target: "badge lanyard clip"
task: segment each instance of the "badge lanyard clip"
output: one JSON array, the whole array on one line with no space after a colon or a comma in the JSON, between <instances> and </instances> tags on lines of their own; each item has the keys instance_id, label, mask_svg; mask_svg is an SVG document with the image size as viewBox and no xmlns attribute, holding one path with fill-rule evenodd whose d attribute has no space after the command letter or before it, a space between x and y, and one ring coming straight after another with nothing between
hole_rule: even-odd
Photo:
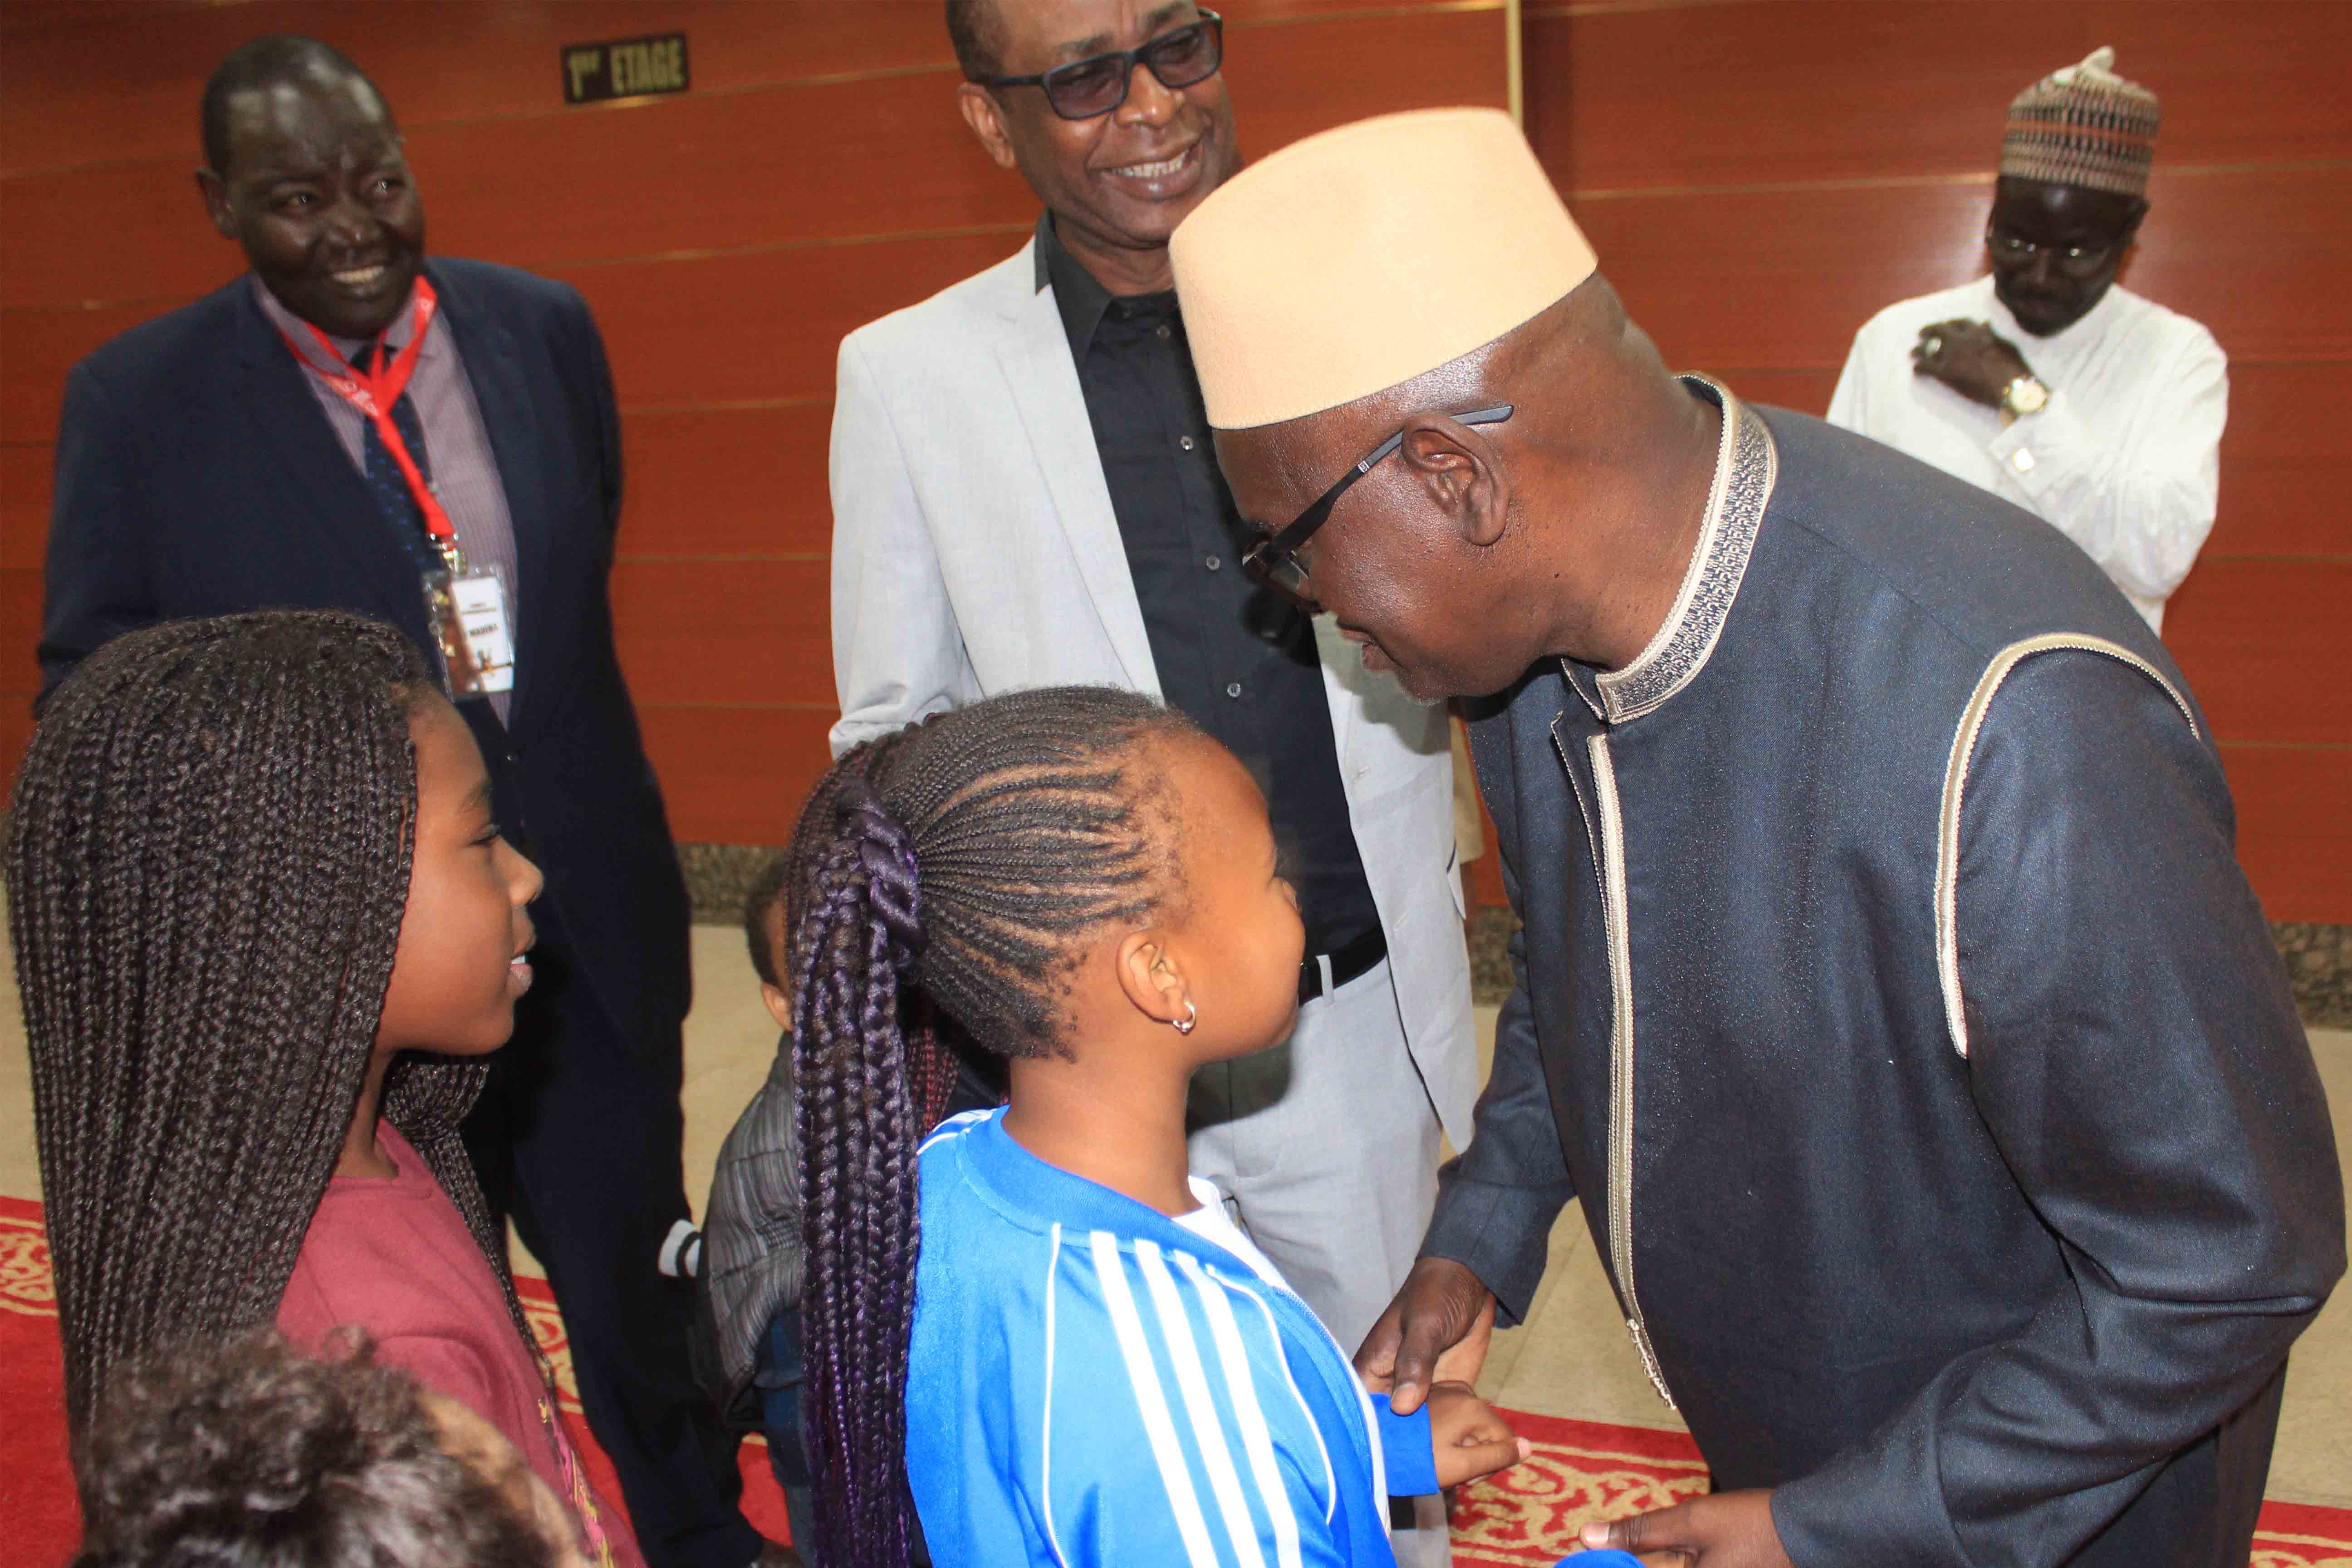
<instances>
[{"instance_id":1,"label":"badge lanyard clip","mask_svg":"<svg viewBox=\"0 0 2352 1568\"><path fill-rule=\"evenodd\" d=\"M422 574L427 617L440 647L446 690L456 700L512 690L514 655L508 586L494 565L468 568L453 526L392 416L407 385L437 308L437 294L428 279L419 277L415 285L414 322L408 342L387 363L381 336L367 357L377 368L371 374L352 369L331 371L315 364L292 337L280 332L289 351L369 421L403 475L440 564ZM331 363L344 363L322 331L305 322Z\"/></svg>"}]
</instances>

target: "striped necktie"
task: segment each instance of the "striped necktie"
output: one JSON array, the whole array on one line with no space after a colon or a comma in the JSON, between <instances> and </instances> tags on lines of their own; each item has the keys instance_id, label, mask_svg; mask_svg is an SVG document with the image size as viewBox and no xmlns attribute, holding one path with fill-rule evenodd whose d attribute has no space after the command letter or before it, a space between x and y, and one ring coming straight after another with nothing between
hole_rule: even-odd
<instances>
[{"instance_id":1,"label":"striped necktie","mask_svg":"<svg viewBox=\"0 0 2352 1568\"><path fill-rule=\"evenodd\" d=\"M362 420L366 478L381 515L389 522L422 570L437 570L443 564L425 528L423 514L398 464L384 443L373 419ZM410 395L404 391L392 410L393 421L420 473L430 482L431 469L420 417ZM364 350L353 364L365 379L368 352Z\"/></svg>"}]
</instances>

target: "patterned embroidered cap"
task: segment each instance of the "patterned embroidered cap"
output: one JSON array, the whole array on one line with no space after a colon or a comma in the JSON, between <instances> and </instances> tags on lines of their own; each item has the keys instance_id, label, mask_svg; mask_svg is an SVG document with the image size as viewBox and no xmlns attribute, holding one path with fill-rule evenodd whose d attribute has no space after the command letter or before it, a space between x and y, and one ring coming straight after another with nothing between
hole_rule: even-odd
<instances>
[{"instance_id":1,"label":"patterned embroidered cap","mask_svg":"<svg viewBox=\"0 0 2352 1568\"><path fill-rule=\"evenodd\" d=\"M2159 118L2158 96L2146 88L2113 73L2114 48L2103 46L2078 64L2054 71L2016 97L2010 107L2000 166L2000 174L2140 196L2145 193Z\"/></svg>"}]
</instances>

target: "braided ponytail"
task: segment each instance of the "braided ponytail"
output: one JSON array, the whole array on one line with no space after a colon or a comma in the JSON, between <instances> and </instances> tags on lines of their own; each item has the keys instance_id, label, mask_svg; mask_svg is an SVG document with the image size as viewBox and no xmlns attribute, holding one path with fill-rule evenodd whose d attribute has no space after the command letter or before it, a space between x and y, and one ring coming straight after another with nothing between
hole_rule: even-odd
<instances>
[{"instance_id":1,"label":"braided ponytail","mask_svg":"<svg viewBox=\"0 0 2352 1568\"><path fill-rule=\"evenodd\" d=\"M918 1069L935 1079L940 1054L926 1052L921 1018L933 1006L978 1047L1001 1056L1035 1056L1056 1049L1081 936L1108 921L1143 920L1174 889L1168 801L1139 742L1197 732L1186 719L1140 695L1108 689L1066 688L1015 693L947 714L849 752L816 787L793 837L788 925L803 1204L803 1420L818 1482L817 1562L893 1568L908 1562L913 1517L904 1467L905 1389L919 1235L916 1154L927 1124Z\"/></svg>"}]
</instances>

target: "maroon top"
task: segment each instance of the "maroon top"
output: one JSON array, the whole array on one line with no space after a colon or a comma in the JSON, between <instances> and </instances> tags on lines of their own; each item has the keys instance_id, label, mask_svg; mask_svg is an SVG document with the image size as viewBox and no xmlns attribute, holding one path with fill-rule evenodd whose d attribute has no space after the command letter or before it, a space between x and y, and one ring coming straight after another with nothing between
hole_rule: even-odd
<instances>
[{"instance_id":1,"label":"maroon top","mask_svg":"<svg viewBox=\"0 0 2352 1568\"><path fill-rule=\"evenodd\" d=\"M498 1427L578 1519L588 1561L610 1568L642 1568L642 1560L624 1514L597 1498L556 1414L555 1400L511 1319L499 1279L465 1220L421 1157L386 1120L378 1124L378 1143L397 1167L391 1179L336 1176L315 1212L278 1313L278 1326L299 1344L315 1352L339 1326L356 1323L374 1340L377 1362L404 1370L435 1391L460 1401Z\"/></svg>"}]
</instances>

